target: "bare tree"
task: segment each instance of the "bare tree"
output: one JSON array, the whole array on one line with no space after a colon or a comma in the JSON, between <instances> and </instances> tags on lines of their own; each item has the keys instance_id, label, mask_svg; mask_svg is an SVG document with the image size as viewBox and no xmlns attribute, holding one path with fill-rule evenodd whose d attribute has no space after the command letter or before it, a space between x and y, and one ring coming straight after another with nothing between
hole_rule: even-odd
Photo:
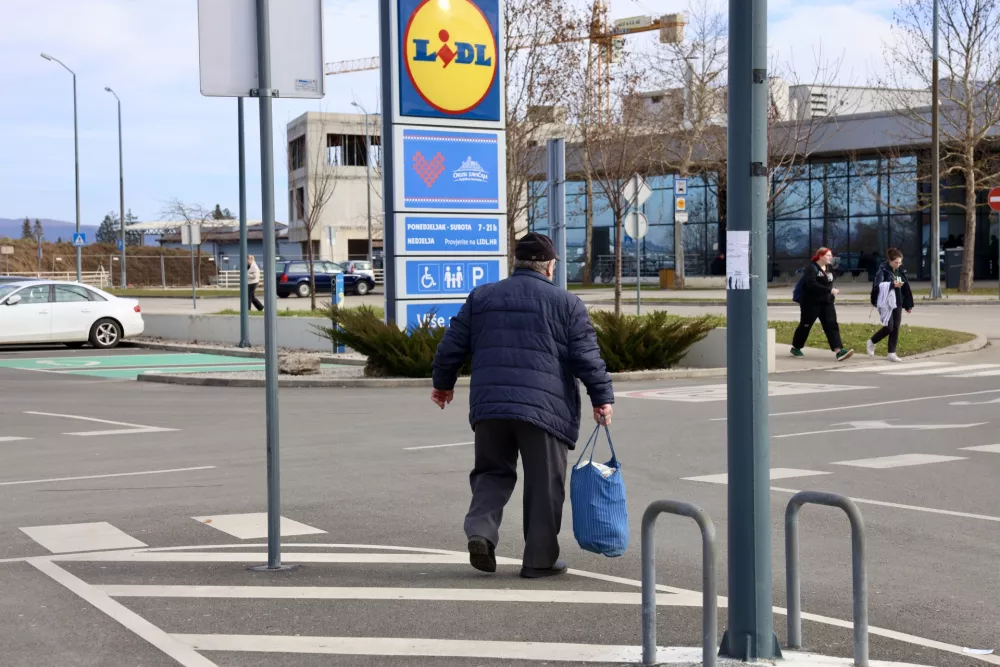
<instances>
[{"instance_id":1,"label":"bare tree","mask_svg":"<svg viewBox=\"0 0 1000 667\"><path fill-rule=\"evenodd\" d=\"M288 170L292 176L293 194L292 216L296 224L302 228L305 237L306 255L309 268L310 308L316 311L315 256L313 236L321 220L324 209L333 197L340 176L339 171L345 163L345 151L358 150L359 146L329 146L327 136L327 125L322 112L318 114L306 114L304 122L290 130L287 135L302 129L302 134L287 141ZM316 146L311 155L306 154L307 146ZM364 152L366 143L362 142L359 149ZM315 134L313 138L307 137L311 133ZM304 193L299 196L300 189Z\"/></svg>"},{"instance_id":2,"label":"bare tree","mask_svg":"<svg viewBox=\"0 0 1000 667\"><path fill-rule=\"evenodd\" d=\"M615 222L615 313L621 314L622 282L622 255L624 235L624 220L631 203L621 196L627 184L636 174L648 172L652 163L652 149L654 145L654 131L637 93L642 77L642 66L634 60L621 65L607 81L613 102L608 108L598 99L596 104L589 90L580 90L575 100L574 117L578 134L581 169L591 178L595 188L604 198ZM591 73L585 71L584 76L590 78Z\"/></svg>"},{"instance_id":3,"label":"bare tree","mask_svg":"<svg viewBox=\"0 0 1000 667\"><path fill-rule=\"evenodd\" d=\"M661 169L684 178L697 174L724 175L727 70L728 60L728 25L726 16L709 0L694 0L688 11L685 41L667 45L650 56L650 70L657 93L647 95L650 120L663 136L663 151L658 160ZM674 219L675 286L682 289L685 284L684 225Z\"/></svg>"},{"instance_id":4,"label":"bare tree","mask_svg":"<svg viewBox=\"0 0 1000 667\"><path fill-rule=\"evenodd\" d=\"M516 239L529 227L542 190L531 185L541 170L539 161L544 152L535 149L562 127L565 121L560 105L564 104L569 80L565 73L573 66L575 49L569 41L578 21L566 0L508 0L504 5L504 18L506 49L504 57L506 98L506 189L509 262L513 262L513 249Z\"/></svg>"},{"instance_id":5,"label":"bare tree","mask_svg":"<svg viewBox=\"0 0 1000 667\"><path fill-rule=\"evenodd\" d=\"M162 215L167 219L197 226L201 237L207 223L214 219L213 214L214 209L195 203L186 203L177 198L173 198L167 202L162 211ZM195 280L197 286L201 286L201 245L199 244L196 249L197 267L197 272Z\"/></svg>"},{"instance_id":6,"label":"bare tree","mask_svg":"<svg viewBox=\"0 0 1000 667\"><path fill-rule=\"evenodd\" d=\"M1000 3L996 0L940 0L940 97L941 176L944 182L957 175L962 182L951 187L964 187L964 202L948 202L965 212L965 246L959 292L970 292L973 287L978 190L1000 182L1000 163L993 152L999 141L994 127L1000 122ZM885 49L888 75L878 82L888 102L904 116L905 134L910 143L927 142L932 118L925 95L914 95L912 87L930 88L933 35L932 15L934 0L905 0L895 14L896 41ZM929 180L929 174L921 174L922 180Z\"/></svg>"}]
</instances>

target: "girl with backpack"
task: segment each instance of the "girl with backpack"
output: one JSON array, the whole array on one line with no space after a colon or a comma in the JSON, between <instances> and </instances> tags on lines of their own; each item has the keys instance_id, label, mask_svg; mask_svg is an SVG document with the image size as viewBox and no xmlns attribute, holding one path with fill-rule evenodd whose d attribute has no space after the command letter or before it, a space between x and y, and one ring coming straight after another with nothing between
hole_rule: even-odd
<instances>
[{"instance_id":1,"label":"girl with backpack","mask_svg":"<svg viewBox=\"0 0 1000 667\"><path fill-rule=\"evenodd\" d=\"M878 311L883 328L876 333L866 344L868 356L874 356L876 345L882 340L888 337L888 362L901 362L896 353L903 309L910 314L914 306L914 301L911 288L902 267L903 253L894 247L887 250L887 261L881 265L876 273L871 294L871 303Z\"/></svg>"},{"instance_id":2,"label":"girl with backpack","mask_svg":"<svg viewBox=\"0 0 1000 667\"><path fill-rule=\"evenodd\" d=\"M800 322L794 334L791 355L800 358L804 356L803 351L813 324L819 319L831 349L834 353L837 361L844 361L854 354L854 349L844 349L841 338L836 315L835 298L840 291L833 286L835 278L832 268L833 258L831 249L823 247L818 250L807 267L793 294L800 306Z\"/></svg>"}]
</instances>

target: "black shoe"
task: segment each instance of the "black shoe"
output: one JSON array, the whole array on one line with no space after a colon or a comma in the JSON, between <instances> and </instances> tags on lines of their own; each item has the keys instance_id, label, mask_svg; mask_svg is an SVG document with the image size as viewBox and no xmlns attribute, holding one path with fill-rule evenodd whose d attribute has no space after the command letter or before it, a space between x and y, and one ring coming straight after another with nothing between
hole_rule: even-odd
<instances>
[{"instance_id":1,"label":"black shoe","mask_svg":"<svg viewBox=\"0 0 1000 667\"><path fill-rule=\"evenodd\" d=\"M520 574L521 578L539 578L555 576L563 574L567 572L567 566L566 562L560 559L550 568L540 568L522 567Z\"/></svg>"},{"instance_id":2,"label":"black shoe","mask_svg":"<svg viewBox=\"0 0 1000 667\"><path fill-rule=\"evenodd\" d=\"M494 545L486 538L479 536L471 536L468 542L468 548L470 556L470 564L476 569L485 572L492 573L496 573L496 562Z\"/></svg>"}]
</instances>

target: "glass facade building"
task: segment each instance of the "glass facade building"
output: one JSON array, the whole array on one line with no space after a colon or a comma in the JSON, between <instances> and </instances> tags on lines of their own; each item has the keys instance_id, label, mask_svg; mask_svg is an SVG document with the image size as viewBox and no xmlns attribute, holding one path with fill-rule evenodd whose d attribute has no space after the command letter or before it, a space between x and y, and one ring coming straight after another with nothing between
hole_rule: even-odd
<instances>
[{"instance_id":1,"label":"glass facade building","mask_svg":"<svg viewBox=\"0 0 1000 667\"><path fill-rule=\"evenodd\" d=\"M858 277L878 266L889 246L901 249L912 279L929 279L929 264L926 257L929 240L929 211L921 209L920 203L928 200L929 185L917 180L918 157L911 155L892 159L877 157L866 159L818 159L772 174L768 226L768 253L772 280L792 280L819 246L830 247L838 258L841 271ZM713 260L725 249L724 211L720 213L718 185L712 178L700 175L688 178L687 204L689 216L683 232L686 274L692 276L710 275ZM654 276L657 269L674 266L674 175L646 175L653 193L642 208L649 221L649 232L639 243L644 276ZM582 281L586 211L585 185L581 180L567 182L567 271L570 282ZM608 278L618 238L607 200L595 182L594 193L593 279ZM996 269L995 247L990 237L997 234L997 223L990 224L989 210L980 210L976 249L976 277L989 277ZM962 201L962 188L945 189L942 199L942 248L948 237L964 234L964 211L948 203ZM548 234L546 183L532 182L528 229ZM623 246L624 275L635 276L635 246L627 236Z\"/></svg>"}]
</instances>

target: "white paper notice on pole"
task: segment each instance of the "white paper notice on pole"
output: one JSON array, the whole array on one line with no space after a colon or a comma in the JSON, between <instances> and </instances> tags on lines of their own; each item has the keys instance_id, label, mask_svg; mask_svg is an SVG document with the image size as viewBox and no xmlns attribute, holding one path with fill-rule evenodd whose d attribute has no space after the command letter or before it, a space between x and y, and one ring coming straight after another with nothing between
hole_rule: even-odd
<instances>
[{"instance_id":1,"label":"white paper notice on pole","mask_svg":"<svg viewBox=\"0 0 1000 667\"><path fill-rule=\"evenodd\" d=\"M726 255L726 282L728 290L750 290L750 232L729 230L727 234Z\"/></svg>"}]
</instances>

